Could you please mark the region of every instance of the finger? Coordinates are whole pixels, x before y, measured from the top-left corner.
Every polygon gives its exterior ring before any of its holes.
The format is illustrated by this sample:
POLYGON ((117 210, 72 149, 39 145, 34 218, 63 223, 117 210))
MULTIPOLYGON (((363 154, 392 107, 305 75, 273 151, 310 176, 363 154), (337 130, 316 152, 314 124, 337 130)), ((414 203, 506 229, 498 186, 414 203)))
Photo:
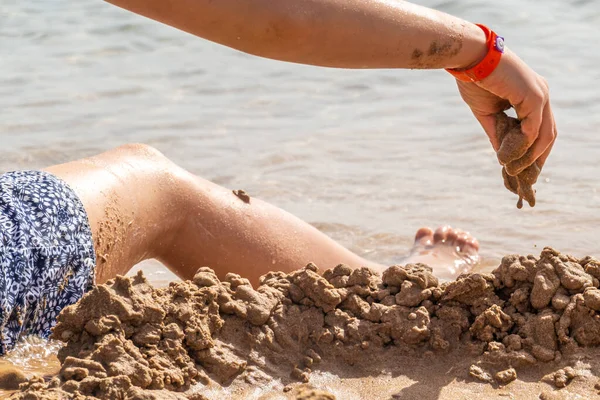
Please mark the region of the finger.
MULTIPOLYGON (((538 158, 536 162, 540 170, 542 169, 547 159, 551 152, 557 137, 557 129, 554 117, 552 114, 552 123, 553 135, 553 139, 551 143, 547 148, 543 154, 538 158)), ((548 106, 550 107, 549 103, 548 106)))
POLYGON ((536 162, 536 163, 541 171, 546 161, 552 150, 554 144, 554 140, 551 144, 542 155, 536 162))
POLYGON ((475 84, 457 81, 458 88, 461 96, 483 128, 496 152, 500 144, 496 131, 496 114, 511 107, 508 101, 482 88, 475 84))
POLYGON ((533 144, 527 151, 524 156, 517 160, 513 161, 506 165, 507 173, 512 176, 516 176, 525 169, 532 164, 545 153, 547 149, 551 146, 555 139, 555 125, 550 103, 548 101, 543 109, 543 118, 538 137, 533 144))
POLYGON ((523 133, 527 138, 529 146, 530 145, 535 142, 539 135, 542 123, 543 123, 545 106, 548 102, 547 92, 546 92, 541 89, 537 90, 533 90, 523 102, 514 106, 517 113, 518 118, 521 122, 521 129, 523 133))
POLYGON ((496 130, 496 115, 484 115, 473 112, 474 115, 486 133, 496 153, 500 147, 501 143, 496 130))

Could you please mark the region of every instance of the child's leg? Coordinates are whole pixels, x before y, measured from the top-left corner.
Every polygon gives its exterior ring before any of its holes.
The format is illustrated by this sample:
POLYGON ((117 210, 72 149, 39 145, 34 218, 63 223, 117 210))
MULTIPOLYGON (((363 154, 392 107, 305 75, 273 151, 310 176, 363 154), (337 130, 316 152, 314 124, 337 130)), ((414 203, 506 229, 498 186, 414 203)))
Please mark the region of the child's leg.
POLYGON ((97 252, 97 282, 102 283, 118 274, 125 274, 136 262, 156 257, 182 278, 191 278, 199 267, 208 266, 214 269, 221 278, 228 272, 238 273, 256 283, 259 276, 271 270, 293 271, 312 261, 325 270, 342 262, 353 267, 367 266, 377 268, 381 266, 355 255, 313 227, 281 209, 252 197, 248 200, 243 196, 186 172, 171 162, 153 148, 143 145, 127 145, 91 158, 52 167, 46 170, 66 181, 81 198, 89 217, 97 252))

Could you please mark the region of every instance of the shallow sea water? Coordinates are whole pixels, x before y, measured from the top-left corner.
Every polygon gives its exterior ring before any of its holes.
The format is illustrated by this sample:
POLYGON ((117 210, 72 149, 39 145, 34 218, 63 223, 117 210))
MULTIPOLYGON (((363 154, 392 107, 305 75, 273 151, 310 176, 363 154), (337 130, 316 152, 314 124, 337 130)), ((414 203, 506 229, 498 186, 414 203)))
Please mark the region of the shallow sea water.
MULTIPOLYGON (((244 189, 252 195, 271 202, 308 221, 354 251, 382 263, 395 263, 410 247, 414 233, 420 226, 448 224, 470 231, 481 241, 484 269, 492 268, 507 253, 538 253, 546 244, 579 256, 599 255, 600 211, 600 164, 598 160, 600 115, 600 55, 592 50, 600 21, 600 3, 593 0, 509 0, 494 2, 480 0, 444 1, 420 0, 415 2, 491 26, 505 37, 507 45, 548 80, 560 137, 536 187, 538 203, 534 209, 516 210, 516 198, 503 187, 499 166, 487 138, 458 95, 453 80, 445 72, 394 70, 351 71, 310 67, 256 58, 194 37, 101 2, 89 0, 22 1, 2 0, 0 7, 0 171, 34 169, 86 156, 129 142, 147 142, 190 171, 227 187, 244 189)), ((154 261, 141 265, 155 284, 163 285, 174 277, 154 261)))

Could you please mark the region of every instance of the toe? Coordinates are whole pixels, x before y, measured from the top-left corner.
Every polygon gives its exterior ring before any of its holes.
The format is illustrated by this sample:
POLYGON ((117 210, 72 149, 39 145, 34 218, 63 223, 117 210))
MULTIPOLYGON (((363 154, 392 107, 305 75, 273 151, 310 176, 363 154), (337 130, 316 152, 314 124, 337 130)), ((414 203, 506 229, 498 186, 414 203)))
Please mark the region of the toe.
POLYGON ((433 242, 433 236, 434 234, 433 230, 428 227, 422 227, 416 232, 415 237, 415 244, 418 245, 427 246, 432 244, 433 242))
POLYGON ((450 245, 451 246, 456 246, 456 242, 460 233, 462 233, 458 230, 456 229, 452 229, 451 226, 447 233, 446 238, 446 244, 450 245))
POLYGON ((470 236, 464 232, 459 232, 456 239, 455 244, 459 251, 463 252, 466 246, 468 241, 470 238, 470 236))
POLYGON ((479 243, 476 238, 473 237, 469 232, 457 231, 457 238, 455 242, 456 247, 457 247, 459 252, 468 253, 477 253, 479 250, 479 243))
POLYGON ((471 236, 470 235, 468 239, 466 242, 464 249, 465 252, 469 252, 476 253, 479 251, 479 243, 477 239, 471 236))
POLYGON ((451 227, 446 225, 447 226, 442 226, 436 229, 433 236, 433 240, 434 244, 445 242, 447 239, 448 233, 453 230, 452 229, 451 227))

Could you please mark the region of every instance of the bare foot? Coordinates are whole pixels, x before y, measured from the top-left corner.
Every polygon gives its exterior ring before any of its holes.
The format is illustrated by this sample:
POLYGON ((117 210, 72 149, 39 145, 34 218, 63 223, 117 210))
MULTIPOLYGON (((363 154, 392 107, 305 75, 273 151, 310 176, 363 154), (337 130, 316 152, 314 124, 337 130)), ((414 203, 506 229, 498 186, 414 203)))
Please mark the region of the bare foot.
POLYGON ((443 226, 438 228, 435 232, 427 227, 421 228, 416 232, 414 245, 408 257, 402 260, 401 264, 418 263, 428 264, 432 269, 435 275, 442 280, 453 280, 461 274, 470 271, 479 261, 479 244, 477 240, 467 232, 462 231, 448 226, 443 226))

